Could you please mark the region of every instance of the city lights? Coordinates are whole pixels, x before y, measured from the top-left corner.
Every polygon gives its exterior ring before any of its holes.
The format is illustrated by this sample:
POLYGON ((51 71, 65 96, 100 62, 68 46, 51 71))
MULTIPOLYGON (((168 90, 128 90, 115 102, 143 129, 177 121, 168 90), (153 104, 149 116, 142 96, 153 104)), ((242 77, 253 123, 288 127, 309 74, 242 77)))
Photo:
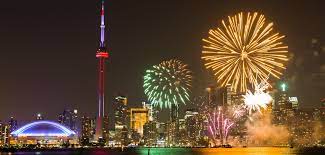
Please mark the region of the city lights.
POLYGON ((323 36, 325 20, 325 13, 320 2, 300 1, 291 2, 263 1, 234 3, 219 1, 186 1, 186 6, 182 1, 162 2, 114 1, 97 0, 99 1, 71 2, 51 1, 51 4, 30 1, 18 2, 2 1, 0 31, 1 36, 0 53, 1 84, 0 111, 0 154, 56 154, 173 155, 255 155, 264 154, 277 155, 288 154, 293 155, 324 154, 325 150, 325 44, 323 36))
POLYGON ((286 84, 284 83, 282 84, 281 85, 282 91, 286 91, 286 84))

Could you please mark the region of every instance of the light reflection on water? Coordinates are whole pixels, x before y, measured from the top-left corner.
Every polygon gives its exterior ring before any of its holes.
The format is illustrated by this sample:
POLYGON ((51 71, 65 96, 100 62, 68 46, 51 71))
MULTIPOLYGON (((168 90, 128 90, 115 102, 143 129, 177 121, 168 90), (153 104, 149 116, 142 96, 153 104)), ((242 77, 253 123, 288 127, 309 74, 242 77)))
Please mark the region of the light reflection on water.
POLYGON ((150 150, 147 148, 141 148, 124 152, 119 152, 115 150, 97 149, 93 149, 81 150, 79 149, 67 151, 49 151, 45 152, 41 151, 27 152, 3 153, 0 152, 0 155, 7 155, 11 154, 16 155, 16 154, 21 155, 29 154, 30 155, 46 155, 50 154, 57 155, 107 155, 105 154, 112 155, 298 155, 302 155, 296 149, 288 148, 264 147, 249 147, 247 148, 203 148, 199 149, 199 148, 195 149, 185 148, 150 148, 150 150))
POLYGON ((195 149, 175 148, 170 149, 162 148, 154 149, 150 149, 149 153, 148 154, 148 149, 140 149, 139 152, 140 155, 149 155, 147 154, 154 155, 163 155, 167 154, 180 155, 228 155, 294 155, 298 154, 296 150, 295 149, 287 148, 283 148, 263 147, 252 147, 248 148, 199 148, 195 149))
POLYGON ((194 154, 191 149, 185 148, 149 148, 151 149, 146 148, 142 148, 137 151, 139 155, 164 155, 168 154, 173 155, 194 155, 194 154))
POLYGON ((200 155, 225 155, 223 154, 232 155, 293 155, 297 154, 297 151, 295 149, 287 148, 281 148, 263 147, 254 147, 252 148, 225 148, 207 149, 203 149, 197 150, 198 151, 200 155))

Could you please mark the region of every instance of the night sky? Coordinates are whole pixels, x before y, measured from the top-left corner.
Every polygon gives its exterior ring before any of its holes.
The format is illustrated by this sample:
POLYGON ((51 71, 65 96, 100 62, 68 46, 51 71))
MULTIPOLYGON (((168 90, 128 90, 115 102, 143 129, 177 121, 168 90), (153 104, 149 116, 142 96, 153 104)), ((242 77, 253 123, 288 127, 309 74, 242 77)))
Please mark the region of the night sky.
MULTIPOLYGON (((176 0, 147 1, 137 0, 109 0, 105 2, 108 44, 110 56, 107 66, 106 79, 106 107, 112 109, 113 96, 120 93, 127 96, 131 106, 140 106, 145 99, 142 87, 142 79, 145 69, 164 60, 172 58, 177 58, 188 64, 193 71, 195 77, 194 92, 200 92, 209 82, 211 75, 206 71, 200 58, 202 42, 201 38, 206 37, 209 29, 218 26, 221 20, 242 11, 259 12, 264 14, 268 21, 275 22, 275 29, 286 36, 285 42, 288 46, 292 57, 284 76, 289 81, 289 92, 291 96, 297 96, 303 107, 310 107, 317 106, 324 97, 325 85, 325 37, 325 6, 324 1, 295 1, 281 1, 244 0, 240 1, 176 0), (323 50, 319 48, 312 49, 311 44, 313 37, 315 45, 324 46, 323 50)), ((97 60, 95 55, 99 42, 99 16, 100 0, 1 0, 0 12, 0 120, 7 120, 11 115, 20 120, 29 120, 34 119, 36 113, 42 113, 46 119, 57 119, 57 115, 66 108, 70 109, 77 108, 82 115, 95 116, 97 108, 97 60)))

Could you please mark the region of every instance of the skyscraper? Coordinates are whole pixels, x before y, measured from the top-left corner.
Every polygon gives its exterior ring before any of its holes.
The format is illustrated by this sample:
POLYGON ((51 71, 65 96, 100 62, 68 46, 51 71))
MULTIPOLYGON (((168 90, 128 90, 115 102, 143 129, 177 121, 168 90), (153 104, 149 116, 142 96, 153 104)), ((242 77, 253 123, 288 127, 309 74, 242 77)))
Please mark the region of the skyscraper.
POLYGON ((185 118, 186 132, 186 138, 188 139, 188 143, 192 144, 191 145, 191 146, 195 146, 197 141, 200 134, 199 121, 198 123, 199 116, 198 118, 199 114, 198 111, 195 109, 187 109, 184 118, 185 118))
POLYGON ((96 124, 96 133, 94 138, 95 141, 99 141, 99 139, 103 138, 103 118, 105 115, 105 110, 104 112, 105 105, 104 101, 105 97, 104 96, 104 92, 105 64, 105 59, 109 58, 108 57, 108 54, 105 43, 105 26, 104 7, 104 1, 102 0, 101 9, 101 15, 100 36, 100 43, 99 48, 96 53, 96 57, 98 58, 98 72, 99 76, 98 87, 98 112, 96 124))
POLYGON ((9 144, 10 130, 10 125, 3 123, 0 121, 0 145, 7 145, 9 144))
POLYGON ((210 86, 206 88, 207 96, 207 100, 209 108, 213 108, 217 107, 218 103, 217 105, 217 99, 216 88, 214 86, 210 86))
POLYGON ((298 110, 299 106, 298 97, 289 97, 289 101, 291 102, 292 106, 292 107, 294 110, 298 110))
POLYGON ((147 146, 155 146, 157 143, 158 134, 157 130, 157 126, 156 122, 152 121, 148 121, 148 122, 144 124, 143 129, 143 136, 144 144, 147 146))
POLYGON ((279 93, 278 103, 277 106, 278 106, 280 110, 288 109, 289 107, 288 108, 289 104, 289 99, 287 91, 287 85, 284 83, 283 82, 280 86, 279 93))
POLYGON ((232 105, 232 96, 233 92, 231 90, 231 85, 226 85, 225 87, 221 87, 217 88, 216 93, 216 104, 214 105, 219 106, 228 106, 232 105))
POLYGON ((170 121, 172 122, 176 122, 178 118, 179 114, 179 106, 174 104, 172 104, 170 110, 170 121))
POLYGON ((103 118, 103 129, 102 127, 103 137, 102 142, 107 143, 108 145, 109 139, 109 116, 107 115, 106 114, 103 118))
POLYGON ((89 144, 89 140, 94 136, 95 130, 95 126, 94 119, 93 119, 89 117, 83 116, 81 119, 81 128, 80 139, 81 145, 87 145, 89 144))
POLYGON ((149 119, 149 121, 157 121, 157 111, 153 106, 152 104, 144 102, 142 102, 144 108, 148 109, 149 119))
POLYGON ((14 117, 11 117, 8 123, 8 124, 10 127, 10 133, 17 129, 18 127, 17 120, 14 119, 14 117))
POLYGON ((174 104, 171 105, 170 114, 170 118, 168 126, 168 137, 169 144, 170 146, 174 146, 178 144, 179 128, 179 106, 174 104))
POLYGON ((127 123, 127 98, 124 96, 117 96, 114 101, 115 109, 114 115, 115 121, 115 129, 123 129, 121 128, 126 127, 127 123))
POLYGON ((58 122, 63 125, 70 128, 72 130, 76 132, 77 132, 77 122, 78 118, 77 115, 78 111, 76 109, 74 110, 69 110, 65 109, 62 114, 59 114, 58 122))
POLYGON ((148 113, 148 109, 144 108, 131 108, 130 111, 130 128, 135 131, 139 133, 141 134, 139 135, 143 135, 143 125, 147 122, 148 122, 149 117, 148 113))

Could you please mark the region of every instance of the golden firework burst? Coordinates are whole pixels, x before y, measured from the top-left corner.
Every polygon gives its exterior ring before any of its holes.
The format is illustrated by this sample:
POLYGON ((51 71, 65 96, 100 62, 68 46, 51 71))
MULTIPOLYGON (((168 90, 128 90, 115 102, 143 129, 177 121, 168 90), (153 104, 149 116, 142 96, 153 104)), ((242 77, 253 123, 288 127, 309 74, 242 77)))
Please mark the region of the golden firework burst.
POLYGON ((228 16, 228 22, 222 21, 222 26, 215 29, 210 29, 208 38, 203 39, 204 44, 202 54, 203 54, 202 59, 205 60, 205 65, 207 69, 212 69, 219 83, 223 86, 230 83, 233 91, 246 92, 248 83, 254 83, 258 81, 263 81, 271 75, 279 79, 282 74, 281 71, 285 69, 284 63, 289 60, 287 56, 288 48, 281 40, 286 36, 273 32, 273 23, 267 23, 264 15, 260 15, 257 13, 249 13, 245 16, 242 12, 232 17, 228 16))

